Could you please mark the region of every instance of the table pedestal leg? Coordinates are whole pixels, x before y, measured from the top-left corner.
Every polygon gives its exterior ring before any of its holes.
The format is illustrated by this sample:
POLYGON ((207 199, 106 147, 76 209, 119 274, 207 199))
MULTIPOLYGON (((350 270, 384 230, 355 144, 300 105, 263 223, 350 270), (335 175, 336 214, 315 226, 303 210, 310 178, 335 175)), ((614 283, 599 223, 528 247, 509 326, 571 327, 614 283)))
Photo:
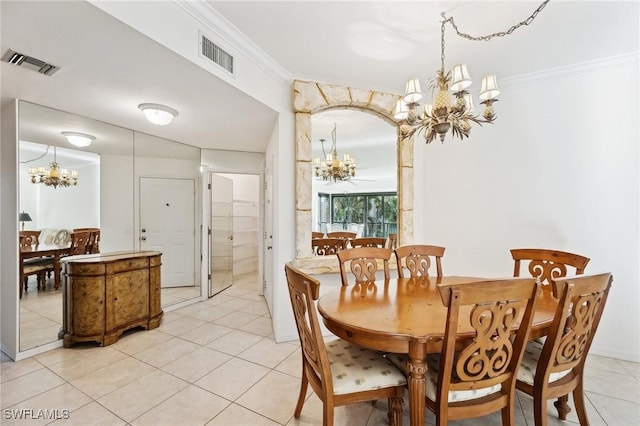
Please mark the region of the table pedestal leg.
POLYGON ((409 349, 408 378, 408 388, 410 415, 410 426, 423 426, 425 418, 425 406, 426 384, 425 374, 426 372, 426 349, 424 343, 411 341, 409 349))

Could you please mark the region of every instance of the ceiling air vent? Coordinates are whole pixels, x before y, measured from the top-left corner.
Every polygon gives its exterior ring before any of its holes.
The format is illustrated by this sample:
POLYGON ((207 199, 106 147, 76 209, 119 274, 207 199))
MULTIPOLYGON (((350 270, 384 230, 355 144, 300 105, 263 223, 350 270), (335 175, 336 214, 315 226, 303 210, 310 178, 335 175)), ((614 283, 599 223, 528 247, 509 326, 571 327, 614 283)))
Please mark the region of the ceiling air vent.
POLYGON ((205 36, 201 34, 201 54, 220 66, 232 74, 234 73, 233 66, 233 56, 232 56, 214 43, 205 36))
POLYGON ((3 61, 38 72, 39 73, 49 76, 56 72, 60 68, 54 65, 49 64, 39 59, 22 54, 9 49, 2 58, 3 61))

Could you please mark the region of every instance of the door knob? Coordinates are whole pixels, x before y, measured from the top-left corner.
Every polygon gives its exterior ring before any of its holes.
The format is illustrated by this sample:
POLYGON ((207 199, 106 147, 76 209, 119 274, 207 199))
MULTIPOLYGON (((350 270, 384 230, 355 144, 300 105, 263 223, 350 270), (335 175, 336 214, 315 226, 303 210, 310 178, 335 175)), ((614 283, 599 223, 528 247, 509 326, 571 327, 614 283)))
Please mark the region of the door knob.
POLYGON ((233 240, 233 236, 229 236, 228 238, 229 240, 233 240))
POLYGON ((270 250, 272 249, 272 246, 268 245, 270 246, 267 246, 267 249, 270 250))
POLYGON ((142 236, 141 238, 140 236, 140 240, 145 241, 146 241, 147 237, 146 236, 142 236))
POLYGON ((146 228, 142 228, 141 231, 141 232, 145 233, 146 232, 146 228))

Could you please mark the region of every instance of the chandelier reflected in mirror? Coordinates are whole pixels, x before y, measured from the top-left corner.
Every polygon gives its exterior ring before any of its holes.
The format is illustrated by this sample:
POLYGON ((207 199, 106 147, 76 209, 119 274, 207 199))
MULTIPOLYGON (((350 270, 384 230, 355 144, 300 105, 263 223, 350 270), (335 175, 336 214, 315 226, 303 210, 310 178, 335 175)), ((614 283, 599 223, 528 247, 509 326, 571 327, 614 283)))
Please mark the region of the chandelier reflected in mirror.
POLYGON ((474 108, 472 98, 467 89, 472 83, 466 64, 455 65, 450 72, 445 72, 445 25, 449 23, 460 37, 476 41, 488 41, 495 37, 502 37, 510 34, 515 30, 524 25, 529 25, 550 0, 545 0, 526 20, 512 26, 506 31, 483 36, 475 37, 460 32, 452 17, 447 18, 442 12, 441 31, 441 66, 430 86, 432 93, 436 93, 431 103, 422 105, 423 95, 419 80, 415 78, 408 80, 405 86, 405 95, 397 102, 394 112, 394 118, 406 126, 402 129, 403 137, 410 137, 418 133, 423 133, 426 143, 430 143, 438 136, 443 143, 450 130, 452 136, 461 139, 469 136, 472 124, 492 123, 497 118, 493 105, 500 93, 495 75, 485 76, 482 81, 479 98, 484 108, 482 115, 474 115, 474 108))
MULTIPOLYGON (((35 184, 39 183, 56 188, 59 186, 64 187, 68 187, 72 185, 77 185, 78 179, 78 172, 75 170, 69 170, 60 166, 57 162, 57 156, 56 147, 54 146, 54 158, 49 168, 42 166, 29 168, 29 174, 31 178, 31 182, 35 184)), ((47 153, 50 147, 47 146, 47 153)))
POLYGON ((331 131, 332 143, 330 153, 326 154, 324 145, 325 139, 320 139, 324 160, 315 157, 313 164, 316 178, 326 181, 345 181, 356 175, 356 163, 354 158, 347 153, 344 154, 342 162, 340 161, 337 150, 336 141, 336 130, 337 126, 335 123, 332 133, 331 131))

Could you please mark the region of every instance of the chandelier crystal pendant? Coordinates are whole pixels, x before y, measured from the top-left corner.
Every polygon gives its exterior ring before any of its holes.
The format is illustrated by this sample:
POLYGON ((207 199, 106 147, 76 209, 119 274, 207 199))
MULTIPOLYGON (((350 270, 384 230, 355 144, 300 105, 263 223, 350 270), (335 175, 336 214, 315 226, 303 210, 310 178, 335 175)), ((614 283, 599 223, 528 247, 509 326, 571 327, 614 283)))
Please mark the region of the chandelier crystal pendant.
POLYGON ((54 145, 54 159, 53 161, 48 169, 43 166, 29 168, 29 174, 31 178, 31 182, 35 184, 39 183, 56 188, 59 186, 64 187, 68 187, 72 185, 77 185, 79 175, 76 170, 69 170, 60 166, 57 162, 57 157, 56 148, 54 145))
POLYGON ((336 140, 336 124, 334 124, 334 128, 331 134, 332 138, 332 143, 331 150, 329 155, 326 154, 324 146, 325 139, 320 139, 323 153, 325 159, 316 158, 313 163, 315 172, 315 176, 319 179, 326 181, 345 181, 356 175, 356 164, 355 159, 348 154, 344 154, 343 161, 340 161, 337 151, 336 140))
POLYGON ((458 35, 469 40, 482 41, 487 41, 495 37, 502 37, 511 33, 519 27, 530 24, 550 0, 545 0, 527 19, 511 27, 506 31, 478 37, 474 37, 459 31, 452 17, 447 18, 442 12, 441 31, 441 67, 437 72, 435 80, 431 83, 431 89, 435 94, 431 104, 421 105, 423 95, 418 78, 407 80, 404 97, 397 102, 394 112, 394 118, 398 121, 407 125, 403 130, 403 137, 410 137, 417 133, 423 133, 426 143, 431 143, 438 135, 442 143, 450 130, 453 136, 462 139, 469 136, 472 124, 492 123, 497 117, 493 106, 500 92, 495 75, 485 76, 482 81, 479 98, 484 108, 481 116, 473 114, 474 110, 472 97, 466 89, 473 84, 466 65, 462 64, 455 65, 449 72, 445 72, 445 24, 450 23, 458 35))

